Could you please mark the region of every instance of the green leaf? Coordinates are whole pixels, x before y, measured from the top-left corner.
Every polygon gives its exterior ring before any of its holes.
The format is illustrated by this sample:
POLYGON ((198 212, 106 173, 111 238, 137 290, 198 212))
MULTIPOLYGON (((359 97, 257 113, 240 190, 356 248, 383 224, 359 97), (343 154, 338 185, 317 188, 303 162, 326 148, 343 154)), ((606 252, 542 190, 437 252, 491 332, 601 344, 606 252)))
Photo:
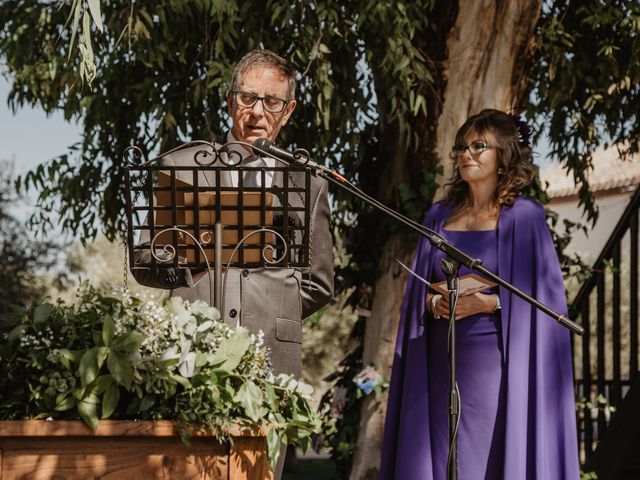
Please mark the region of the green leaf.
POLYGON ((267 446, 268 456, 271 467, 274 472, 278 460, 280 449, 281 444, 279 435, 276 428, 270 428, 267 433, 267 446))
POLYGON ((145 340, 145 335, 140 332, 135 331, 116 337, 113 341, 111 345, 111 349, 129 353, 133 352, 138 350, 141 344, 145 340))
POLYGON ((8 343, 12 343, 20 339, 28 329, 28 325, 20 324, 22 325, 18 325, 11 330, 7 337, 8 343))
POLYGON ((48 320, 53 310, 53 306, 48 303, 44 303, 39 305, 34 309, 33 317, 34 325, 39 326, 44 323, 48 320))
POLYGON ((80 359, 79 368, 80 379, 83 386, 86 386, 92 382, 97 376, 99 369, 97 359, 98 347, 93 347, 85 352, 80 359))
POLYGON ((82 351, 77 350, 73 351, 66 349, 56 349, 60 357, 60 361, 63 366, 69 370, 75 370, 71 365, 77 364, 80 360, 82 355, 82 351))
POLYGON ((99 399, 96 395, 92 394, 79 401, 77 406, 79 414, 84 421, 94 430, 96 430, 99 422, 97 412, 97 407, 99 403, 99 399))
POLYGON ((221 342, 212 359, 213 364, 220 364, 219 368, 231 372, 236 368, 247 351, 251 344, 251 340, 249 330, 243 327, 238 327, 230 338, 226 339, 221 342))
POLYGON ((107 389, 102 399, 102 407, 101 418, 104 419, 108 418, 112 415, 116 408, 120 397, 120 390, 117 384, 111 383, 107 389))
POLYGON ((99 395, 106 391, 114 382, 114 378, 110 375, 101 375, 97 377, 97 378, 90 387, 91 392, 95 393, 95 394, 99 395))
POLYGON ((105 315, 103 319, 102 338, 104 345, 109 346, 114 337, 115 333, 115 323, 110 315, 105 315))
POLYGON ((102 366, 108 355, 110 351, 108 347, 102 346, 97 349, 96 359, 99 370, 102 366))
POLYGON ((266 396, 265 401, 270 407, 273 411, 278 411, 278 397, 272 385, 268 383, 265 383, 266 396))
POLYGON ((142 412, 146 411, 153 407, 153 406, 156 402, 156 396, 154 395, 148 394, 150 395, 145 395, 142 399, 140 404, 139 411, 142 412))
POLYGON ((131 386, 133 371, 132 366, 125 356, 117 352, 111 351, 107 359, 107 366, 112 376, 119 384, 124 386, 128 390, 130 390, 131 386))
POLYGON ((77 401, 75 397, 68 392, 60 393, 56 398, 55 411, 65 411, 73 408, 77 405, 77 401))
POLYGON ((241 405, 244 410, 247 417, 256 422, 260 419, 263 413, 262 409, 260 408, 263 401, 263 394, 259 387, 252 380, 246 380, 238 390, 234 398, 235 401, 241 405))

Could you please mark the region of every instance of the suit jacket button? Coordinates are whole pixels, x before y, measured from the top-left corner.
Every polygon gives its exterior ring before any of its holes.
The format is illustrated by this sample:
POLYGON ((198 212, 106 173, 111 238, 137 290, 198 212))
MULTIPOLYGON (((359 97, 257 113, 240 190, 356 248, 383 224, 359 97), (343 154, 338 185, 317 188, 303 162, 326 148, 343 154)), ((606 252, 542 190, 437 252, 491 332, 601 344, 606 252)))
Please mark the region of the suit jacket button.
POLYGON ((242 272, 242 276, 244 277, 248 277, 249 275, 249 270, 247 269, 243 269, 242 272))
POLYGON ((235 318, 237 315, 237 311, 236 309, 232 309, 229 311, 229 315, 231 318, 235 318))

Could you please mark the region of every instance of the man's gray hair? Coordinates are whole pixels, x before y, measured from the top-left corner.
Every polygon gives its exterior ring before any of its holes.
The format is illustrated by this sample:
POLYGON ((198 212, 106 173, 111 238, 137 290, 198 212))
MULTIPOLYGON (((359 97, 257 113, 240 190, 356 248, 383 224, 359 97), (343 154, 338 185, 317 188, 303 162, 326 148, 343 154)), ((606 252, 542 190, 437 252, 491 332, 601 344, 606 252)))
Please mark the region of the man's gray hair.
POLYGON ((242 76, 249 70, 256 67, 263 67, 272 68, 280 72, 288 81, 289 87, 287 100, 291 100, 294 98, 296 85, 295 74, 295 69, 288 61, 271 51, 255 49, 246 54, 236 65, 233 72, 232 83, 232 89, 236 89, 242 76))

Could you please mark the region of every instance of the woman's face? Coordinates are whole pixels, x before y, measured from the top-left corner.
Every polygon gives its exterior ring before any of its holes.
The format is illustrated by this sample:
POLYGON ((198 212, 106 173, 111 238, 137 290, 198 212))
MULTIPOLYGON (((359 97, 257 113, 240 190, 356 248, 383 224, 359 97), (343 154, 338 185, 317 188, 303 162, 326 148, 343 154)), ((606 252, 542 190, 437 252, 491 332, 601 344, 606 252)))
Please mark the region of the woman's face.
POLYGON ((463 180, 470 184, 481 184, 485 182, 497 183, 499 162, 498 158, 497 143, 495 137, 488 132, 480 136, 476 131, 471 131, 465 136, 464 143, 464 152, 457 156, 457 165, 461 176, 463 180))

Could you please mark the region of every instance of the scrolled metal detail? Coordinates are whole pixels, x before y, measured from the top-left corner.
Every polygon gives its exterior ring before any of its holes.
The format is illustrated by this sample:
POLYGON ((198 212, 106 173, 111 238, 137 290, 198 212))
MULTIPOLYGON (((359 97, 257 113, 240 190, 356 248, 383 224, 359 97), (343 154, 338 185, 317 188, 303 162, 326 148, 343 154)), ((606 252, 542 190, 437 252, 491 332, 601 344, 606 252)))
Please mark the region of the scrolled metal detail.
POLYGON ((220 155, 220 162, 227 166, 231 166, 231 167, 240 165, 243 159, 242 155, 239 151, 233 150, 229 150, 223 147, 222 151, 225 153, 228 160, 225 160, 223 155, 220 155), (234 160, 235 157, 238 160, 234 160))
POLYGON ((136 166, 142 163, 146 162, 146 158, 141 148, 135 145, 131 145, 124 150, 123 155, 123 160, 127 163, 132 166, 136 166), (142 162, 139 160, 145 160, 142 162))
MULTIPOLYGON (((232 261, 236 253, 246 240, 256 234, 264 232, 274 234, 282 243, 284 247, 282 255, 278 258, 270 260, 267 258, 266 251, 274 252, 275 248, 273 245, 265 245, 261 252, 264 261, 270 265, 275 265, 281 262, 285 258, 288 253, 288 247, 285 238, 278 232, 274 230, 266 228, 262 228, 253 231, 244 236, 236 245, 230 256, 225 268, 228 272, 232 261)), ((221 301, 221 311, 224 312, 225 294, 223 293, 221 301)), ((228 275, 225 275, 223 286, 223 292, 226 292, 226 290, 228 275)), ((240 318, 238 318, 238 325, 240 321, 240 318)))
POLYGON ((236 253, 246 240, 258 233, 271 233, 278 237, 284 246, 283 253, 279 258, 268 260, 266 252, 268 251, 273 252, 276 248, 272 245, 265 245, 261 252, 262 257, 267 264, 272 265, 276 265, 282 261, 286 256, 288 252, 288 247, 285 238, 278 232, 274 230, 266 228, 261 228, 253 231, 244 236, 236 245, 229 258, 226 268, 230 268, 231 263, 236 253))
POLYGON ((150 243, 151 254, 158 262, 165 263, 173 261, 177 253, 175 247, 170 244, 163 245, 163 250, 168 253, 169 253, 170 257, 164 258, 157 256, 155 252, 155 244, 160 235, 167 232, 174 231, 178 232, 182 237, 187 236, 193 240, 195 245, 199 248, 204 257, 208 270, 210 267, 206 254, 206 253, 201 244, 195 236, 188 232, 177 227, 170 227, 158 232, 153 238, 150 243))
POLYGON ((210 166, 216 163, 219 158, 218 152, 212 152, 202 149, 204 150, 199 150, 195 153, 193 158, 195 163, 200 166, 210 166), (201 157, 205 158, 209 156, 212 157, 211 161, 203 161, 199 159, 201 157))
POLYGON ((292 154, 294 158, 295 164, 302 167, 306 166, 309 162, 311 158, 310 154, 307 150, 302 148, 298 148, 293 151, 292 154))
POLYGON ((208 245, 212 243, 214 239, 213 239, 211 231, 206 231, 200 235, 200 239, 203 244, 208 245))
POLYGON ((205 251, 200 242, 190 233, 182 229, 175 227, 171 227, 158 232, 153 238, 150 243, 151 255, 158 261, 162 263, 167 263, 173 261, 177 253, 175 247, 172 245, 164 245, 163 250, 168 253, 169 253, 170 257, 166 259, 162 259, 155 254, 155 243, 160 235, 167 232, 174 231, 178 232, 181 235, 186 235, 192 239, 194 243, 200 250, 204 258, 207 268, 207 272, 209 279, 210 295, 209 304, 213 306, 213 288, 214 284, 211 272, 210 264, 205 251))

